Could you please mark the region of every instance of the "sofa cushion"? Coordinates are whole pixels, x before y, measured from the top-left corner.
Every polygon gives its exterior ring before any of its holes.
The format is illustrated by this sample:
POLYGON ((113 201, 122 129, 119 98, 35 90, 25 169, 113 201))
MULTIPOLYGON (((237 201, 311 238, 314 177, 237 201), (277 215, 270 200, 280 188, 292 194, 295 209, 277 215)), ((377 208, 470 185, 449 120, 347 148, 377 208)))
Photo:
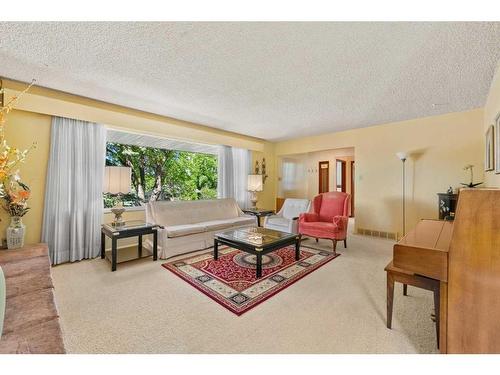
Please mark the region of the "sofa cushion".
POLYGON ((0 263, 4 271, 6 288, 6 303, 3 330, 0 342, 0 353, 65 353, 64 345, 54 298, 52 281, 50 277, 50 270, 47 244, 28 245, 21 249, 0 251, 0 263))
POLYGON ((222 220, 240 217, 241 211, 234 199, 215 199, 213 200, 185 201, 157 201, 148 203, 146 209, 147 219, 155 223, 166 227, 176 225, 192 224, 201 223, 207 221, 222 220))
POLYGON ((36 326, 43 322, 58 318, 58 313, 55 305, 53 291, 52 289, 46 289, 13 297, 12 297, 7 300, 3 333, 7 334, 27 327, 36 326))
POLYGON ((206 225, 207 231, 216 231, 243 225, 251 225, 256 223, 255 217, 251 216, 241 216, 243 217, 232 218, 232 219, 208 221, 201 224, 206 225))
POLYGON ((47 321, 41 322, 37 324, 19 328, 14 332, 4 334, 0 341, 0 353, 13 354, 64 354, 65 351, 62 333, 58 319, 56 318, 47 321))
POLYGON ((50 274, 50 266, 48 257, 34 256, 36 257, 27 258, 23 261, 14 261, 3 264, 3 270, 6 278, 9 284, 9 288, 7 290, 7 298, 43 289, 52 288, 53 286, 50 274))
POLYGON ((201 233, 206 231, 206 226, 201 223, 199 224, 192 224, 176 225, 168 226, 165 228, 167 232, 167 237, 172 238, 179 237, 194 234, 201 233))
POLYGON ((20 249, 3 251, 1 253, 1 260, 3 264, 17 261, 24 262, 27 258, 38 257, 48 257, 48 249, 46 244, 38 244, 34 245, 28 245, 30 246, 25 248, 20 249))

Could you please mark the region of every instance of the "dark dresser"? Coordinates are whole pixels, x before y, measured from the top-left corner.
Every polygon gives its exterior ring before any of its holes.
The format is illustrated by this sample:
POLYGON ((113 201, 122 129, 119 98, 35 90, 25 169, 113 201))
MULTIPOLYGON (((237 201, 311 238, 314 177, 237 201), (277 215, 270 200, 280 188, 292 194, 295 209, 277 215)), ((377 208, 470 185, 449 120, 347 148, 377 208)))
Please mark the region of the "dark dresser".
POLYGON ((456 207, 458 199, 458 194, 438 193, 438 198, 439 220, 452 220, 454 219, 456 207))

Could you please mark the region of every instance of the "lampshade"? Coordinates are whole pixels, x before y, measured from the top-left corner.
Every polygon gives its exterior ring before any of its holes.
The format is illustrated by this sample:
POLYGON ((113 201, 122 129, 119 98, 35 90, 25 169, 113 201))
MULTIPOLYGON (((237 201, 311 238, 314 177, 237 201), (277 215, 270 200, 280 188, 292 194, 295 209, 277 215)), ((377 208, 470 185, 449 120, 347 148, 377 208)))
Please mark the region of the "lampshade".
POLYGON ((130 192, 131 188, 131 167, 106 166, 103 187, 103 193, 120 194, 126 194, 130 192))
POLYGON ((399 151, 401 152, 397 152, 396 155, 399 159, 403 161, 407 159, 408 157, 408 153, 403 151, 399 151))
POLYGON ((258 174, 254 174, 252 175, 248 175, 248 181, 247 179, 248 185, 248 191, 252 191, 254 192, 263 190, 263 184, 262 175, 258 174))

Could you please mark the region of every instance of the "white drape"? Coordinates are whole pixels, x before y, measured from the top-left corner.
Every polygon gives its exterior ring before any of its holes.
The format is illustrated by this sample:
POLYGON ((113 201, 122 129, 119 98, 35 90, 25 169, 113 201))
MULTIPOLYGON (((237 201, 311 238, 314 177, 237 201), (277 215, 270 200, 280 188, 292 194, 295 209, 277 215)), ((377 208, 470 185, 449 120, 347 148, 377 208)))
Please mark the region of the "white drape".
POLYGON ((46 184, 45 203, 42 231, 42 241, 48 243, 50 256, 52 263, 57 264, 95 257, 100 253, 100 227, 103 215, 103 205, 102 190, 106 149, 106 128, 101 125, 67 118, 53 117, 52 122, 50 153, 46 184))
POLYGON ((251 170, 251 154, 249 150, 237 148, 233 148, 229 146, 220 146, 218 158, 218 198, 234 198, 242 209, 250 206, 249 195, 247 188, 247 177, 251 170))

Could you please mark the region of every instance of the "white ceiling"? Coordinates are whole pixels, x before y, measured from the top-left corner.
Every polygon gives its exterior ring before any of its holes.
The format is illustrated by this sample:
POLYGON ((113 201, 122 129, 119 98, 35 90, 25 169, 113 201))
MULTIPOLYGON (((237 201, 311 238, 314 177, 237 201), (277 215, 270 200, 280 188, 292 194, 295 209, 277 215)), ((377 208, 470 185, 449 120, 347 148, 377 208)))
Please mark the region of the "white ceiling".
POLYGON ((290 23, 171 23, 0 23, 0 76, 26 81, 36 78, 39 85, 150 112, 173 117, 269 140, 280 140, 476 108, 484 105, 496 64, 500 57, 500 23, 290 23))

